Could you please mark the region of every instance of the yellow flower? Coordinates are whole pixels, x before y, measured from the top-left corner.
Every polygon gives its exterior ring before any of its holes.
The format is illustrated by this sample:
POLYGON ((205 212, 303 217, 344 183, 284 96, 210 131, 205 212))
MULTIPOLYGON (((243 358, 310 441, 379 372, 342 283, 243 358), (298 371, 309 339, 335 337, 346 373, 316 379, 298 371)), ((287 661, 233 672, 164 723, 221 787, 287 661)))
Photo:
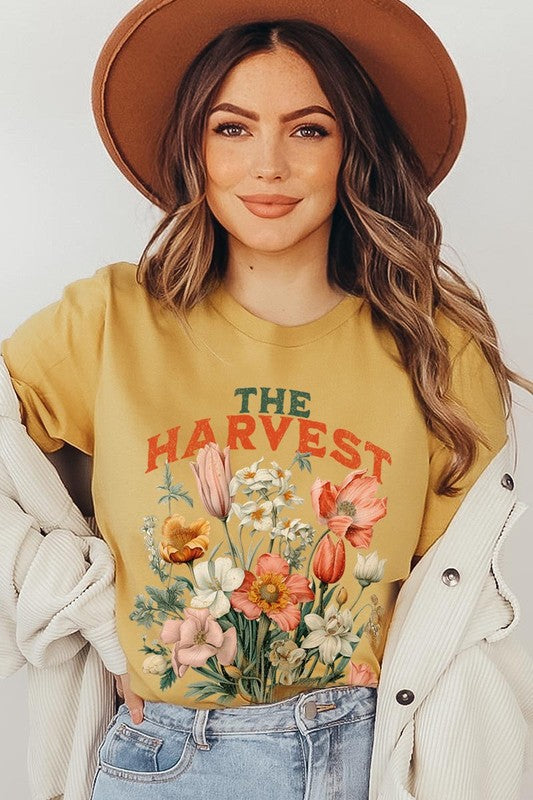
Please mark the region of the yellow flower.
POLYGON ((178 563, 189 562, 202 556, 207 550, 209 543, 210 522, 201 517, 187 527, 184 516, 177 514, 165 518, 162 529, 162 540, 159 544, 159 553, 162 559, 170 563, 178 563))

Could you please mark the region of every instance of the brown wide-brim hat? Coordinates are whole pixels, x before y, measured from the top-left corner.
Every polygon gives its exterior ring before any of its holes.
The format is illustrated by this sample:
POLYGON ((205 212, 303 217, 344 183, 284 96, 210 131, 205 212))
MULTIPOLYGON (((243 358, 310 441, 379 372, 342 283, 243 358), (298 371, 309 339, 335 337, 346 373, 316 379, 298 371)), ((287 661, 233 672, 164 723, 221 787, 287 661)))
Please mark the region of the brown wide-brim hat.
POLYGON ((460 79, 449 54, 436 34, 418 14, 398 0, 344 0, 335 3, 324 0, 270 0, 255 4, 245 0, 142 0, 118 23, 103 46, 95 67, 92 88, 92 106, 98 130, 111 157, 128 180, 151 201, 165 210, 171 210, 171 200, 166 198, 155 168, 157 141, 174 105, 177 87, 188 64, 206 44, 226 27, 251 21, 281 18, 302 18, 326 27, 352 51, 379 89, 391 113, 407 135, 422 161, 427 177, 428 194, 443 180, 455 162, 463 141, 466 124, 466 104, 460 79))

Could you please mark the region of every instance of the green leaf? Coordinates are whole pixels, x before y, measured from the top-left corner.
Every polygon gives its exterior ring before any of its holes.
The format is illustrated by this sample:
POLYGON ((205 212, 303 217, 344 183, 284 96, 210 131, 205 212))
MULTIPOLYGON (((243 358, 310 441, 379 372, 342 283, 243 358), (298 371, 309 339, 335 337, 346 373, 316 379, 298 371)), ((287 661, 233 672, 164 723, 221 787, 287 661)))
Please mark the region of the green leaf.
POLYGON ((154 623, 154 613, 158 610, 153 607, 151 602, 147 601, 142 595, 138 595, 135 599, 135 606, 134 610, 130 614, 128 618, 147 628, 151 627, 154 623))
POLYGON ((309 452, 301 453, 300 451, 296 451, 296 455, 293 461, 299 466, 301 470, 306 469, 311 473, 311 467, 309 459, 311 455, 310 450, 309 452))
POLYGON ((149 586, 145 587, 147 592, 157 605, 157 611, 172 615, 181 610, 185 607, 185 599, 182 597, 183 589, 179 582, 176 582, 169 587, 162 588, 149 586))
POLYGON ((193 668, 201 674, 206 676, 212 678, 218 682, 221 681, 225 681, 224 677, 220 673, 205 666, 197 666, 193 668))
POLYGON ((168 656, 168 651, 165 646, 158 643, 156 643, 151 646, 144 644, 142 648, 139 648, 140 652, 145 652, 145 653, 161 655, 168 656))
POLYGON ((165 690, 171 687, 175 681, 177 677, 171 665, 161 676, 160 681, 160 686, 161 690, 165 690))

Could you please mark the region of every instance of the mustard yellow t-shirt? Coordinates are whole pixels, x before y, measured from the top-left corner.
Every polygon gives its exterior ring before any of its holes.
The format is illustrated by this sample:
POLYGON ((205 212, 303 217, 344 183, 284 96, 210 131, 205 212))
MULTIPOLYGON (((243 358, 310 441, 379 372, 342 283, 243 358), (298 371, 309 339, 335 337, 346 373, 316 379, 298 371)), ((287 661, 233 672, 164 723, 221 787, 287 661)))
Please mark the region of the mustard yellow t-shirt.
POLYGON ((413 555, 422 555, 445 530, 468 489, 506 440, 506 423, 495 377, 474 339, 438 311, 436 321, 447 338, 453 360, 453 391, 488 437, 493 449, 481 447, 458 497, 437 496, 433 490, 446 456, 446 448, 429 433, 391 333, 373 323, 368 302, 348 295, 322 317, 300 326, 281 326, 250 313, 221 286, 189 313, 195 339, 192 343, 171 311, 165 310, 135 280, 135 265, 120 261, 66 286, 61 299, 31 316, 0 347, 13 380, 28 433, 48 453, 67 442, 94 457, 92 490, 97 523, 115 558, 117 630, 128 661, 132 689, 146 699, 209 708, 273 702, 305 690, 344 683, 377 685, 385 642, 398 591, 409 574, 413 555))

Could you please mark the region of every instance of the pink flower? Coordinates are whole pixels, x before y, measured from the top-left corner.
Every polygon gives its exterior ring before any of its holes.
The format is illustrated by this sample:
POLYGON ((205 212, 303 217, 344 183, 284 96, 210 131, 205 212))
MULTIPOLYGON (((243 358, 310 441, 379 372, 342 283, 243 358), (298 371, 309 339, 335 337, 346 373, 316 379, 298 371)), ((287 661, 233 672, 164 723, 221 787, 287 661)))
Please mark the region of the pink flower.
POLYGON ((351 684, 373 687, 377 688, 378 684, 377 677, 375 673, 369 665, 363 662, 356 664, 350 662, 348 681, 351 684))
POLYGON ((229 490, 229 484, 232 477, 230 465, 230 446, 225 446, 223 453, 218 444, 213 442, 209 442, 199 450, 196 463, 189 463, 196 478, 199 494, 206 509, 211 515, 220 519, 226 518, 229 514, 231 502, 229 490))
POLYGON ((231 593, 230 602, 233 608, 244 613, 248 619, 258 619, 263 612, 283 630, 287 631, 295 629, 300 621, 301 613, 296 603, 314 599, 314 593, 309 586, 309 580, 303 576, 296 574, 289 575, 289 563, 278 555, 266 553, 258 557, 256 570, 257 576, 245 569, 245 577, 240 587, 231 593))
POLYGON ((237 649, 237 640, 235 627, 231 627, 224 631, 207 609, 185 608, 184 612, 185 616, 184 620, 167 619, 161 629, 160 638, 163 643, 175 643, 172 649, 171 658, 174 671, 178 677, 182 677, 189 666, 204 666, 210 656, 215 655, 220 664, 227 665, 231 664, 235 657, 237 649))
POLYGON ((311 488, 311 498, 314 511, 321 524, 327 524, 330 530, 339 537, 344 537, 355 547, 368 547, 371 541, 374 526, 387 512, 387 498, 375 498, 378 482, 375 476, 363 476, 367 469, 361 469, 350 472, 339 486, 328 481, 323 481, 317 477, 311 488))

